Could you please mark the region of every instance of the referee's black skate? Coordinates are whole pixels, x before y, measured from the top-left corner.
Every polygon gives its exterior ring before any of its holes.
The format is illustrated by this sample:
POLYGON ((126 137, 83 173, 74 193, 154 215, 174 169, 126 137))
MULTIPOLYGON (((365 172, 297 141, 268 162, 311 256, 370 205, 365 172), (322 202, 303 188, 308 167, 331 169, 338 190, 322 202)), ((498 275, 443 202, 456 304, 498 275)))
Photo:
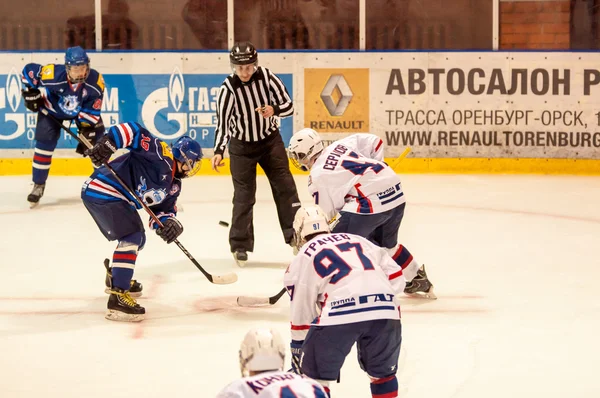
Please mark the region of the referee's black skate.
POLYGON ((233 254, 233 256, 236 262, 240 267, 244 267, 248 259, 248 256, 246 251, 240 250, 236 250, 233 254))
POLYGON ((27 200, 30 204, 30 208, 32 208, 38 205, 40 200, 44 193, 45 187, 45 183, 43 184, 34 184, 33 188, 30 194, 28 195, 27 200))
POLYGON ((428 278, 423 264, 417 272, 417 274, 411 282, 407 282, 404 291, 404 293, 412 297, 420 298, 433 299, 438 299, 434 293, 433 289, 433 285, 428 278))
MULTIPOLYGON (((105 293, 110 294, 112 286, 112 267, 110 266, 110 262, 109 258, 104 260, 104 265, 106 269, 105 286, 105 293)), ((138 298, 142 296, 143 286, 141 283, 134 279, 131 279, 129 293, 131 297, 138 298)))
POLYGON ((130 295, 129 291, 124 290, 114 287, 110 290, 110 294, 107 305, 107 311, 104 317, 109 320, 125 322, 138 322, 144 320, 145 308, 139 305, 134 298, 130 295))

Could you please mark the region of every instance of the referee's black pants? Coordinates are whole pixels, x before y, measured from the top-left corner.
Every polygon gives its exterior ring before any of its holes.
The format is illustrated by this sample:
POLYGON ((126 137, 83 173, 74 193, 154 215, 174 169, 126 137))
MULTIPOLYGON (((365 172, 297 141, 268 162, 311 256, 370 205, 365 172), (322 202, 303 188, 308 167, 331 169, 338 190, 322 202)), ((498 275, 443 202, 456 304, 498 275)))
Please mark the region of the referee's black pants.
POLYGON ((269 181, 276 206, 280 225, 286 243, 290 243, 293 236, 293 221, 300 204, 295 183, 290 171, 287 154, 280 133, 276 132, 265 139, 257 142, 245 142, 232 137, 229 144, 230 166, 234 190, 232 220, 229 236, 231 253, 239 250, 252 252, 254 248, 253 207, 255 203, 257 164, 263 169, 269 181))

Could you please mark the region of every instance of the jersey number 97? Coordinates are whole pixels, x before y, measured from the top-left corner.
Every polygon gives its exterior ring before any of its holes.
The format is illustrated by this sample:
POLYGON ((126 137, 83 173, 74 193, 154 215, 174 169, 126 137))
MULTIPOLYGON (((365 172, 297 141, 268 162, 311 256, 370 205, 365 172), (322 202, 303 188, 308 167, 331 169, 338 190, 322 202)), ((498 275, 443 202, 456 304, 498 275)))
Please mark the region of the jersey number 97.
MULTIPOLYGON (((322 249, 315 257, 313 262, 314 268, 318 275, 325 278, 335 273, 329 283, 334 284, 348 275, 352 271, 352 267, 332 249, 322 249)), ((354 249, 357 259, 365 270, 373 270, 374 266, 367 256, 364 255, 363 249, 360 243, 354 243, 347 242, 336 245, 336 248, 343 252, 347 252, 354 249)))

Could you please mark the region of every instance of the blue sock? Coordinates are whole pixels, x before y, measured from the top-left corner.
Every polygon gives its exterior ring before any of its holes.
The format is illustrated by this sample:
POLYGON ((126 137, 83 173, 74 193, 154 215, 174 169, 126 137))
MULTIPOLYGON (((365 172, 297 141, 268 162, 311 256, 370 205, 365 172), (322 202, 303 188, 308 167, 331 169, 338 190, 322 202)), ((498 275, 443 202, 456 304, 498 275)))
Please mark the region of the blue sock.
POLYGON ((371 383, 370 387, 373 398, 389 398, 398 397, 398 381, 395 375, 393 375, 388 377, 377 380, 371 383))
POLYGON ((44 184, 47 180, 51 163, 54 150, 57 144, 57 141, 36 141, 32 165, 32 179, 35 184, 44 184))
POLYGON ((402 245, 400 245, 397 250, 395 254, 392 257, 395 261, 403 270, 410 264, 413 259, 413 257, 411 253, 402 245))

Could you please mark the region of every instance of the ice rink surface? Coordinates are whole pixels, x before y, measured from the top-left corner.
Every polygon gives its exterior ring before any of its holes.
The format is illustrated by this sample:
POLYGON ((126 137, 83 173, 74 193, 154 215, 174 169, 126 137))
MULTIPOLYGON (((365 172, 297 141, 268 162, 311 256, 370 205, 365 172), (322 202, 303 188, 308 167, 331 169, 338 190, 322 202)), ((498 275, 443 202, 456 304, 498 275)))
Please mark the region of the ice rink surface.
MULTIPOLYGON (((2 277, 0 296, 0 396, 4 398, 214 397, 227 383, 239 377, 238 348, 248 328, 263 326, 276 328, 289 340, 288 301, 286 296, 273 307, 252 309, 236 307, 235 298, 240 294, 270 296, 281 290, 284 270, 292 256, 291 249, 284 244, 267 180, 260 176, 254 215, 256 246, 245 269, 237 268, 228 249, 228 229, 218 225, 219 220, 230 221, 232 189, 230 177, 195 177, 183 183, 180 218, 185 229, 180 241, 208 271, 216 274, 234 270, 240 276, 237 283, 225 286, 211 285, 179 249, 149 232, 146 248, 139 253, 135 277, 145 285, 145 296, 138 301, 146 307, 147 319, 140 324, 118 323, 105 320, 104 257, 111 257, 115 244, 105 241, 78 198, 84 177, 50 177, 40 207, 30 210, 25 199, 31 188, 29 176, 0 177, 0 269, 2 277)), ((437 301, 402 299, 403 343, 399 366, 400 398, 600 397, 600 300, 597 286, 600 279, 600 177, 425 175, 403 175, 403 185, 409 203, 400 233, 402 243, 425 265, 439 297, 437 301)), ((331 387, 333 397, 370 397, 369 381, 359 368, 354 350, 341 371, 341 383, 331 387)), ((310 204, 305 176, 295 176, 302 201, 310 204)))

